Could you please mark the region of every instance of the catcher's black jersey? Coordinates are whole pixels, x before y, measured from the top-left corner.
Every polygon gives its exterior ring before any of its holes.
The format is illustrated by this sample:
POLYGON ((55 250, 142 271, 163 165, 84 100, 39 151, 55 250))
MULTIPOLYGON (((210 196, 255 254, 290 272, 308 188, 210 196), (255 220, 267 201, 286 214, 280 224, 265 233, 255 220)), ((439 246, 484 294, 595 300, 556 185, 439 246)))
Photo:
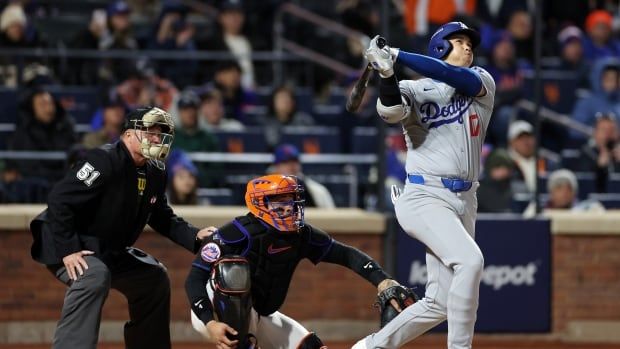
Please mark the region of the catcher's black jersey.
MULTIPOLYGON (((241 255, 248 259, 251 270, 251 290, 254 309, 261 315, 268 315, 278 310, 285 300, 292 276, 299 262, 305 258, 316 264, 322 261, 342 265, 354 271, 375 285, 388 277, 378 265, 366 254, 354 248, 336 241, 323 231, 309 225, 302 228, 299 233, 280 232, 251 214, 237 218, 222 227, 211 238, 204 241, 201 251, 194 261, 186 286, 191 304, 200 304, 199 300, 207 298, 206 287, 213 263, 221 256, 230 255, 241 255), (218 246, 212 249, 214 243, 218 246)), ((213 318, 210 310, 197 306, 194 310, 205 323, 213 318)))
POLYGON ((94 251, 96 256, 105 259, 108 252, 123 251, 126 246, 130 246, 136 241, 146 224, 150 225, 153 229, 193 252, 197 249, 195 239, 198 229, 174 214, 165 197, 166 173, 150 164, 137 169, 123 141, 87 152, 86 159, 67 172, 64 178, 55 185, 48 197, 48 208, 31 223, 34 242, 31 253, 34 259, 45 264, 60 263, 63 256, 85 249, 94 251))

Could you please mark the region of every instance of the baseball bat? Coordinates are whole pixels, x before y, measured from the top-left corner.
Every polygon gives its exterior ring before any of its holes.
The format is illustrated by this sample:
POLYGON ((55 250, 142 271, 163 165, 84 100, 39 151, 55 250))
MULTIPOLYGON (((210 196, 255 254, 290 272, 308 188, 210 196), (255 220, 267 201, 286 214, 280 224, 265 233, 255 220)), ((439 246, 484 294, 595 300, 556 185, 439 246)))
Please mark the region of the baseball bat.
MULTIPOLYGON (((360 105, 365 93, 373 69, 370 63, 368 63, 359 79, 356 82, 350 94, 347 99, 346 104, 346 110, 352 113, 357 111, 360 105)), ((377 40, 377 47, 382 48, 388 43, 384 37, 378 37, 377 40)))

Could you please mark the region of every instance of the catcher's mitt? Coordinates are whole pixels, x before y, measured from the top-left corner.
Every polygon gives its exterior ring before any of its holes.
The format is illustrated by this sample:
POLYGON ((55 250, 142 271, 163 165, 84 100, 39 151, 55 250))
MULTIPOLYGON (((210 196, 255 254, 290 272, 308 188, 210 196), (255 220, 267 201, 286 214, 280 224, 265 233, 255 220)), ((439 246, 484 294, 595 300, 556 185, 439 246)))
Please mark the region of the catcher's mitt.
POLYGON ((400 313, 393 305, 389 302, 394 299, 402 311, 407 307, 415 303, 419 298, 413 289, 400 285, 395 285, 383 290, 377 297, 375 305, 380 311, 381 328, 383 327, 400 313))

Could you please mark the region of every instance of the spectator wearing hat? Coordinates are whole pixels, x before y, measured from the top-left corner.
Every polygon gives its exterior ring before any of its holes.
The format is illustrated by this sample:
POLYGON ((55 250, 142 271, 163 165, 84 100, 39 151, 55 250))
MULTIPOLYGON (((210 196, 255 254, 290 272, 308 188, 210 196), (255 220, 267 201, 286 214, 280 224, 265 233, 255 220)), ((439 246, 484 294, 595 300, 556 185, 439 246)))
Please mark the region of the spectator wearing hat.
POLYGON ((169 203, 175 205, 197 205, 198 203, 197 195, 198 183, 198 178, 199 172, 197 168, 185 152, 178 150, 173 150, 171 153, 167 162, 167 166, 169 169, 169 182, 167 194, 169 203))
POLYGON ((620 136, 618 130, 617 119, 615 115, 609 113, 607 114, 601 113, 597 115, 593 133, 588 142, 581 147, 579 160, 576 167, 573 170, 581 172, 591 172, 595 173, 595 185, 596 191, 602 193, 607 192, 608 179, 610 173, 616 173, 620 171, 620 136))
POLYGON ((255 84, 254 67, 251 58, 253 49, 249 39, 243 32, 246 17, 244 8, 241 0, 223 0, 220 6, 218 17, 218 27, 214 35, 206 38, 197 43, 200 50, 221 51, 225 51, 229 52, 233 55, 241 70, 241 86, 246 89, 255 89, 255 84))
POLYGON ((599 59, 607 57, 616 57, 620 55, 620 42, 612 37, 612 27, 613 17, 608 11, 602 10, 595 10, 590 12, 586 18, 585 25, 586 36, 583 41, 584 49, 584 53, 587 60, 594 62, 599 59))
POLYGON ((537 177, 558 166, 551 161, 543 158, 539 158, 537 166, 535 157, 536 143, 533 126, 528 122, 521 120, 516 120, 510 124, 508 131, 508 152, 515 165, 515 176, 514 176, 516 187, 515 191, 533 193, 535 192, 537 177))
POLYGON ((241 84, 241 78, 242 72, 241 67, 236 60, 227 60, 219 62, 216 66, 213 81, 205 84, 200 88, 200 92, 209 91, 215 88, 221 93, 226 116, 233 118, 241 122, 245 125, 256 125, 258 122, 254 115, 251 116, 245 112, 257 104, 257 96, 252 90, 244 88, 241 84))
POLYGON ((566 27, 559 32, 557 36, 561 61, 559 68, 560 70, 574 74, 578 82, 578 86, 582 88, 587 88, 588 86, 589 65, 584 57, 583 40, 584 36, 582 31, 578 27, 570 25, 566 27))
MULTIPOLYGON (((17 4, 10 4, 4 8, 0 16, 0 48, 13 48, 13 49, 42 47, 46 46, 46 42, 41 38, 35 28, 28 25, 27 17, 22 7, 17 4)), ((40 59, 27 57, 17 57, 10 55, 0 54, 0 85, 4 85, 10 87, 16 87, 19 81, 18 74, 18 64, 29 64, 40 61, 40 59), (20 63, 17 59, 21 59, 20 63)))
POLYGON ((569 209, 575 211, 603 211, 605 208, 601 203, 595 200, 585 200, 580 202, 578 201, 579 191, 578 181, 574 173, 567 169, 560 169, 551 173, 548 178, 547 185, 547 190, 549 195, 549 199, 545 206, 546 209, 569 209))
POLYGON ((478 202, 478 212, 490 212, 494 213, 507 212, 511 211, 513 193, 512 186, 515 165, 507 151, 498 147, 489 154, 484 164, 483 177, 480 182, 480 187, 477 192, 478 202))
POLYGON ((281 144, 274 150, 274 161, 270 172, 285 175, 293 175, 298 177, 305 189, 305 207, 330 208, 336 207, 334 201, 329 191, 325 186, 302 173, 302 167, 300 161, 300 153, 297 147, 291 144, 281 144))
MULTIPOLYGON (((594 127, 596 113, 611 113, 615 115, 620 115, 620 60, 613 57, 606 57, 599 60, 594 64, 590 72, 590 80, 591 94, 577 101, 572 113, 573 120, 580 122, 588 126, 594 127)), ((571 130, 569 134, 572 142, 581 145, 586 142, 587 138, 582 134, 575 131, 571 130)))
MULTIPOLYGON (((178 126, 175 132, 175 147, 186 152, 219 152, 219 146, 216 137, 210 132, 204 129, 199 126, 198 111, 200 101, 197 95, 191 91, 184 91, 177 103, 178 113, 178 126)), ((211 187, 219 185, 219 178, 221 178, 218 173, 221 169, 221 165, 214 163, 201 163, 197 166, 199 170, 199 184, 203 187, 211 187)))
POLYGON ((522 60, 518 60, 515 54, 515 50, 514 41, 510 33, 505 31, 495 33, 491 47, 491 58, 489 64, 484 67, 495 80, 497 88, 494 103, 494 110, 488 131, 489 141, 497 146, 506 147, 506 135, 510 121, 515 117, 516 111, 514 106, 515 102, 522 98, 524 90, 524 72, 530 67, 522 60))
POLYGON ((88 149, 96 148, 102 145, 114 143, 119 140, 121 129, 124 121, 125 109, 123 104, 119 100, 113 99, 106 102, 102 108, 101 113, 103 124, 100 129, 86 133, 82 140, 82 144, 88 149))
MULTIPOLYGON (((94 9, 88 26, 80 31, 68 44, 69 48, 96 50, 138 50, 138 44, 132 33, 129 18, 131 10, 125 1, 114 1, 108 5, 107 9, 94 9)), ((70 60, 71 67, 65 80, 72 84, 109 84, 118 83, 129 77, 131 67, 135 66, 134 60, 126 58, 108 58, 100 60, 75 58, 70 60)))
MULTIPOLYGON (((156 50, 164 50, 182 52, 192 52, 196 50, 195 37, 195 27, 191 23, 187 21, 187 14, 189 10, 185 5, 174 3, 164 4, 155 28, 154 34, 149 41, 148 48, 156 50)), ((198 83, 194 76, 198 68, 198 64, 197 60, 179 59, 167 60, 158 62, 157 69, 161 76, 174 82, 177 87, 182 88, 188 85, 194 85, 198 83)))

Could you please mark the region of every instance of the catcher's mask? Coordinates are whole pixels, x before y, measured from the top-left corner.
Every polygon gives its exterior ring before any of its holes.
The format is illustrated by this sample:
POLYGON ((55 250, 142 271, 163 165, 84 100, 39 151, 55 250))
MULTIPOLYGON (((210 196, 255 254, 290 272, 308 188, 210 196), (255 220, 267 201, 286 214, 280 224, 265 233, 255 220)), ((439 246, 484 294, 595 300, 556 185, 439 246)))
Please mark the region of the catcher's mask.
POLYGON ((141 154, 150 161, 157 167, 163 170, 166 167, 164 162, 170 152, 172 143, 174 138, 174 124, 171 116, 168 112, 156 107, 147 107, 145 108, 139 108, 129 113, 126 118, 123 126, 123 130, 132 129, 136 131, 135 134, 140 144, 141 154))
POLYGON ((247 189, 245 197, 246 205, 252 214, 280 231, 295 232, 304 226, 304 190, 297 177, 278 174, 274 174, 256 178, 249 181, 247 185, 247 189))

